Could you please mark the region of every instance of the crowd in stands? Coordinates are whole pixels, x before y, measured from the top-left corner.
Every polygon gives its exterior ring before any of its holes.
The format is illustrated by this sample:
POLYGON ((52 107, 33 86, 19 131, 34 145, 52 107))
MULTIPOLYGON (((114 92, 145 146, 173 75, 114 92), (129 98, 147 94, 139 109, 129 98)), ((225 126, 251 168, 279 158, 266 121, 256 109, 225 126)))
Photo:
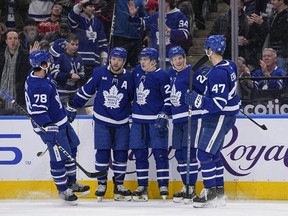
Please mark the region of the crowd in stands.
MULTIPOLYGON (((82 59, 76 69, 71 62, 71 71, 78 74, 84 67, 84 77, 81 83, 88 80, 94 68, 108 63, 109 50, 115 47, 124 47, 128 53, 125 67, 132 69, 137 65, 140 51, 144 47, 151 47, 158 48, 159 42, 159 35, 158 28, 159 22, 158 15, 159 1, 155 0, 55 0, 1 0, 0 5, 0 83, 1 89, 6 89, 13 96, 20 105, 24 107, 24 80, 31 69, 28 61, 29 51, 36 49, 43 49, 49 51, 56 62, 58 57, 65 52, 67 44, 72 43, 66 39, 71 38, 77 41, 76 55, 82 59)), ((240 77, 262 77, 287 76, 288 54, 288 0, 237 0, 239 20, 238 40, 240 61, 238 61, 238 73, 240 77), (245 70, 240 70, 245 63, 245 70), (266 52, 272 55, 267 58, 266 52)), ((165 0, 165 9, 167 16, 165 28, 165 42, 167 46, 167 53, 170 46, 179 45, 187 52, 192 45, 193 30, 198 29, 205 29, 205 14, 203 14, 203 4, 208 4, 208 12, 216 12, 219 0, 165 0), (182 22, 182 26, 177 25, 182 22)), ((231 60, 231 9, 225 13, 220 14, 215 21, 209 35, 224 35, 227 40, 227 46, 224 57, 231 60)), ((288 82, 284 78, 277 80, 242 80, 241 85, 245 83, 245 88, 252 89, 281 89, 286 87, 288 82)), ((12 114, 11 107, 0 95, 0 114, 12 114)), ((230 5, 230 0, 220 0, 226 3, 230 5)), ((66 79, 72 79, 72 75, 66 79)))

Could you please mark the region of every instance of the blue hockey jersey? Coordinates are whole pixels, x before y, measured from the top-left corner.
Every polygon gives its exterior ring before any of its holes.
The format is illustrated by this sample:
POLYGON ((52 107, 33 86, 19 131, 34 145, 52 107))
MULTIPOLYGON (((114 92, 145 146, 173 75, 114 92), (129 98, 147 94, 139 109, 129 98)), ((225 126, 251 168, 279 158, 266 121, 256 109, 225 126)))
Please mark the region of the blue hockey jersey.
MULTIPOLYGON (((282 89, 284 84, 283 83, 283 79, 267 80, 263 79, 265 80, 254 80, 253 83, 255 88, 257 89, 261 89, 265 90, 270 89, 282 89)), ((285 76, 285 70, 276 66, 276 68, 272 71, 273 72, 269 75, 274 77, 279 76, 285 76)), ((258 70, 257 70, 252 73, 252 77, 265 77, 265 76, 262 70, 260 69, 258 70)))
POLYGON ((237 93, 237 67, 233 61, 227 60, 223 60, 212 68, 208 75, 207 84, 206 89, 204 95, 204 100, 202 110, 203 108, 203 118, 209 117, 211 115, 234 115, 238 113, 240 108, 240 99, 237 93))
POLYGON ((81 87, 75 96, 73 100, 73 105, 78 108, 83 107, 86 102, 96 93, 94 103, 93 114, 93 118, 95 121, 108 126, 117 126, 125 124, 129 122, 129 116, 131 113, 131 106, 133 98, 133 92, 134 86, 131 72, 124 69, 123 73, 118 75, 114 74, 109 70, 109 66, 102 66, 94 69, 92 76, 85 85, 81 87))
MULTIPOLYGON (((171 29, 171 32, 165 34, 166 55, 168 58, 168 53, 170 48, 178 45, 182 45, 179 42, 187 40, 189 36, 189 29, 188 22, 186 17, 179 9, 175 8, 166 14, 166 20, 165 24, 171 29)), ((143 19, 139 17, 129 17, 130 21, 140 24, 143 27, 150 32, 152 39, 151 47, 157 49, 158 51, 159 47, 159 27, 158 29, 159 21, 159 12, 155 12, 150 16, 146 17, 143 19)))
POLYGON ((171 114, 170 91, 170 81, 169 74, 164 70, 160 68, 153 72, 144 72, 139 64, 133 69, 133 77, 135 84, 135 91, 133 104, 132 117, 133 122, 144 123, 151 123, 157 119, 157 114, 161 113, 165 113, 169 115, 171 114))
MULTIPOLYGON (((28 112, 35 121, 42 127, 48 124, 52 123, 56 124, 60 128, 64 126, 67 122, 66 112, 61 102, 57 91, 55 85, 51 80, 50 76, 43 78, 33 75, 32 71, 27 78, 25 84, 25 93, 26 107, 28 112)), ((39 132, 40 131, 32 122, 35 132, 39 132)))
MULTIPOLYGON (((186 122, 188 121, 188 105, 185 104, 185 95, 189 89, 189 83, 190 75, 192 68, 191 64, 183 70, 178 72, 172 68, 169 72, 171 81, 171 91, 170 98, 172 106, 171 108, 172 116, 173 123, 186 122)), ((203 70, 200 67, 193 75, 193 81, 192 90, 196 91, 199 94, 204 94, 206 87, 206 83, 208 74, 211 70, 203 70)), ((192 118, 197 119, 202 117, 202 109, 199 109, 193 106, 192 109, 192 118)))
POLYGON ((85 82, 84 81, 84 67, 82 59, 79 55, 70 56, 70 55, 66 53, 62 53, 56 61, 51 67, 51 75, 56 82, 57 84, 57 89, 59 93, 76 93, 78 89, 78 85, 79 81, 85 82), (75 81, 71 79, 71 73, 75 73, 79 75, 81 79, 76 82, 75 81))
POLYGON ((100 66, 100 54, 103 52, 108 53, 107 39, 105 34, 103 25, 101 21, 97 18, 93 16, 89 19, 80 14, 77 14, 81 12, 77 10, 77 6, 75 5, 68 15, 68 23, 72 29, 71 32, 77 34, 79 38, 79 43, 78 52, 81 56, 85 65, 91 65, 100 66))

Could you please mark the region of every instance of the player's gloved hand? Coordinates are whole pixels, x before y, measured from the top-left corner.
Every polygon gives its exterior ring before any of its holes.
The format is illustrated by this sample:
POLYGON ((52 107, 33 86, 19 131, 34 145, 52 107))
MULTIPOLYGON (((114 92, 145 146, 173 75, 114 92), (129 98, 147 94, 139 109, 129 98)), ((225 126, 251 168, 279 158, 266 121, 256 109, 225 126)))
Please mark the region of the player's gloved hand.
POLYGON ((185 103, 188 105, 190 105, 200 109, 201 108, 202 108, 204 101, 204 100, 203 96, 199 94, 194 91, 190 92, 192 93, 187 92, 185 95, 185 103))
POLYGON ((161 113, 157 115, 157 119, 155 120, 154 127, 160 131, 160 132, 164 132, 168 130, 168 117, 165 113, 161 113))
POLYGON ((67 105, 66 109, 68 120, 71 124, 74 120, 77 114, 77 107, 73 106, 72 102, 68 102, 67 105))
POLYGON ((43 139, 46 144, 49 143, 56 143, 57 135, 59 131, 58 126, 54 124, 51 124, 47 125, 47 126, 43 128, 46 132, 44 134, 43 139))

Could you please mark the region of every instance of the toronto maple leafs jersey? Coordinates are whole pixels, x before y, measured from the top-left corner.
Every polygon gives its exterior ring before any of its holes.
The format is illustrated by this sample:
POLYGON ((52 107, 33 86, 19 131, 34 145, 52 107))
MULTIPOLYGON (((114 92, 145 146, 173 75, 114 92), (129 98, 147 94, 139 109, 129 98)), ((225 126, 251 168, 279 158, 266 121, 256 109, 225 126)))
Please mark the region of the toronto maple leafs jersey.
MULTIPOLYGON (((61 102, 57 91, 55 85, 51 80, 50 76, 43 78, 33 75, 32 71, 28 76, 25 83, 25 93, 26 107, 28 112, 35 121, 42 127, 47 125, 51 123, 55 124, 61 128, 67 124, 67 119, 66 112, 61 102)), ((39 129, 32 123, 35 131, 39 133, 39 129)))
MULTIPOLYGON (((171 32, 169 33, 165 33, 166 56, 168 57, 168 53, 170 48, 182 44, 178 43, 187 40, 189 35, 189 29, 188 22, 186 17, 179 9, 175 8, 166 14, 165 23, 171 30, 171 32)), ((139 17, 136 16, 132 18, 132 17, 129 18, 132 22, 140 24, 143 27, 150 32, 151 38, 152 39, 151 46, 153 48, 159 49, 159 12, 155 12, 150 16, 148 16, 143 19, 139 17)))
MULTIPOLYGON (((172 115, 172 119, 173 123, 186 122, 188 121, 188 105, 185 104, 185 95, 189 89, 189 83, 190 75, 192 68, 191 64, 183 70, 178 72, 172 68, 169 72, 170 77, 171 81, 171 91, 170 98, 172 106, 171 109, 172 115)), ((193 82, 192 89, 199 94, 204 94, 208 73, 211 71, 208 69, 203 71, 200 67, 193 75, 193 82)), ((199 109, 193 106, 192 109, 192 118, 197 119, 202 117, 202 109, 199 109)))
POLYGON ((203 118, 207 118, 211 115, 224 115, 228 116, 230 115, 234 115, 238 113, 240 108, 240 101, 239 97, 237 93, 237 67, 233 61, 227 60, 223 60, 213 67, 212 68, 208 75, 207 84, 206 89, 204 95, 203 108, 202 106, 203 112, 203 118))
POLYGON ((117 75, 112 73, 107 66, 103 66, 94 68, 92 76, 85 85, 81 87, 75 96, 72 103, 78 108, 83 107, 86 102, 96 93, 94 101, 93 119, 97 122, 109 126, 117 126, 125 124, 129 122, 129 117, 131 113, 131 106, 133 98, 133 92, 134 86, 131 72, 124 69, 122 74, 117 75))
MULTIPOLYGON (((283 79, 267 80, 263 79, 265 80, 257 80, 253 81, 254 87, 257 89, 261 89, 265 90, 270 89, 282 89, 283 87, 283 79)), ((276 66, 274 70, 271 72, 270 76, 274 76, 272 77, 279 76, 285 76, 285 70, 276 66)), ((252 73, 252 77, 265 77, 265 76, 262 70, 260 68, 252 73)))
POLYGON ((79 38, 79 43, 78 52, 81 56, 85 65, 91 65, 100 66, 100 54, 103 52, 108 53, 107 39, 105 34, 103 25, 101 21, 97 18, 93 16, 89 19, 89 18, 83 16, 78 10, 77 6, 76 4, 69 13, 68 18, 68 23, 71 28, 71 32, 77 34, 79 38))
POLYGON ((84 81, 84 67, 82 59, 79 55, 74 55, 72 56, 66 53, 62 53, 56 61, 51 67, 51 74, 54 80, 56 81, 57 85, 57 89, 59 93, 65 93, 69 94, 72 93, 76 93, 78 89, 78 85, 79 81, 85 82, 84 81), (71 79, 71 73, 77 73, 80 77, 80 78, 76 83, 75 81, 71 79))
POLYGON ((161 113, 165 113, 169 115, 171 114, 170 91, 170 80, 168 72, 160 68, 153 72, 144 72, 139 64, 133 69, 133 77, 135 85, 135 89, 132 114, 132 118, 133 122, 144 123, 150 123, 157 119, 157 114, 161 113))

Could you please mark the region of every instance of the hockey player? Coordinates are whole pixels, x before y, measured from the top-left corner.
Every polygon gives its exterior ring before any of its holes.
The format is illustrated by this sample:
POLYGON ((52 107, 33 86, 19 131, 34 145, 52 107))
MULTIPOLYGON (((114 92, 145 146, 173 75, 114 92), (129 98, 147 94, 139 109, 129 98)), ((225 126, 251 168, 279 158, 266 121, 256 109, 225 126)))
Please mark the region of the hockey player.
MULTIPOLYGON (((193 107, 192 112, 192 117, 191 130, 188 132, 188 107, 185 103, 185 94, 189 88, 189 79, 192 67, 192 66, 186 64, 186 57, 185 50, 179 46, 174 46, 169 51, 169 56, 172 68, 169 72, 171 81, 171 91, 170 98, 172 106, 171 110, 172 112, 173 133, 172 138, 172 146, 175 151, 175 157, 178 163, 177 169, 181 176, 182 181, 184 185, 181 191, 178 192, 173 195, 173 202, 180 202, 184 199, 184 203, 189 203, 195 195, 195 186, 198 174, 198 164, 196 156, 196 152, 201 126, 201 120, 202 114, 201 109, 193 107), (188 186, 189 184, 188 194, 186 193, 187 177, 187 153, 188 133, 190 133, 191 139, 189 173, 189 179, 188 186)), ((209 73, 211 67, 205 67, 196 71, 193 78, 193 90, 197 91, 200 95, 204 93, 207 73, 209 73)))
POLYGON ((103 24, 98 18, 94 16, 95 12, 95 8, 96 0, 82 0, 75 5, 68 15, 68 23, 71 28, 71 32, 77 34, 79 38, 79 43, 78 52, 81 56, 83 60, 85 68, 85 78, 89 79, 92 74, 93 68, 102 65, 106 64, 108 53, 107 39, 104 30, 103 24))
POLYGON ((84 186, 76 181, 76 167, 75 163, 67 158, 58 148, 55 144, 57 142, 75 159, 77 152, 77 147, 80 142, 73 128, 67 120, 66 112, 61 103, 55 86, 47 74, 49 70, 51 57, 49 53, 43 50, 36 50, 31 53, 29 57, 30 63, 33 69, 27 78, 25 85, 25 97, 27 110, 33 120, 43 127, 46 132, 42 132, 32 123, 35 132, 40 136, 44 143, 46 143, 50 156, 50 169, 52 177, 59 192, 60 198, 73 205, 77 204, 77 197, 73 192, 82 192, 81 196, 90 193, 90 186, 84 186))
POLYGON ((57 88, 61 102, 65 107, 68 102, 70 97, 72 99, 78 90, 78 87, 84 85, 84 67, 83 62, 81 56, 77 53, 79 42, 78 36, 74 34, 69 34, 66 39, 66 47, 64 53, 60 55, 56 61, 51 67, 51 74, 53 78, 57 83, 57 88))
MULTIPOLYGON (((127 200, 131 200, 131 192, 123 186, 127 166, 129 145, 129 135, 130 131, 129 122, 129 116, 131 113, 131 103, 133 99, 133 91, 134 87, 132 77, 132 73, 123 68, 127 55, 125 48, 116 47, 111 50, 109 64, 108 66, 102 66, 94 69, 92 76, 89 80, 78 92, 75 96, 72 102, 67 105, 68 115, 71 123, 73 121, 76 115, 77 108, 81 107, 97 92, 95 97, 94 104, 93 121, 94 119, 94 146, 96 150, 95 159, 95 170, 100 171, 108 168, 111 155, 111 149, 113 153, 112 169, 114 172, 114 199, 119 201, 122 196, 127 200)), ((100 202, 107 191, 107 176, 98 178, 98 186, 95 194, 100 202)))
POLYGON ((156 163, 157 177, 158 184, 161 196, 165 199, 168 194, 169 173, 168 152, 168 130, 167 125, 171 107, 170 100, 170 79, 167 72, 157 67, 159 54, 157 50, 153 48, 144 48, 140 54, 140 64, 136 66, 133 72, 133 77, 135 84, 135 90, 132 114, 132 123, 130 137, 130 149, 132 149, 135 156, 136 170, 138 182, 138 188, 133 193, 133 200, 148 201, 147 190, 149 177, 148 172, 149 168, 148 155, 149 148, 152 148, 152 152, 156 163))
POLYGON ((194 91, 186 95, 186 102, 188 105, 192 105, 203 110, 203 116, 202 118, 203 124, 199 141, 197 157, 200 162, 204 187, 199 196, 195 197, 193 200, 194 207, 213 207, 217 206, 216 199, 221 200, 224 196, 224 182, 223 173, 224 171, 223 164, 220 153, 224 140, 225 136, 234 125, 236 120, 236 115, 239 111, 240 105, 240 101, 237 92, 237 68, 234 62, 223 59, 223 55, 226 45, 226 39, 220 35, 214 35, 207 38, 205 45, 206 54, 213 65, 213 66, 207 77, 206 91, 202 95, 194 91))

